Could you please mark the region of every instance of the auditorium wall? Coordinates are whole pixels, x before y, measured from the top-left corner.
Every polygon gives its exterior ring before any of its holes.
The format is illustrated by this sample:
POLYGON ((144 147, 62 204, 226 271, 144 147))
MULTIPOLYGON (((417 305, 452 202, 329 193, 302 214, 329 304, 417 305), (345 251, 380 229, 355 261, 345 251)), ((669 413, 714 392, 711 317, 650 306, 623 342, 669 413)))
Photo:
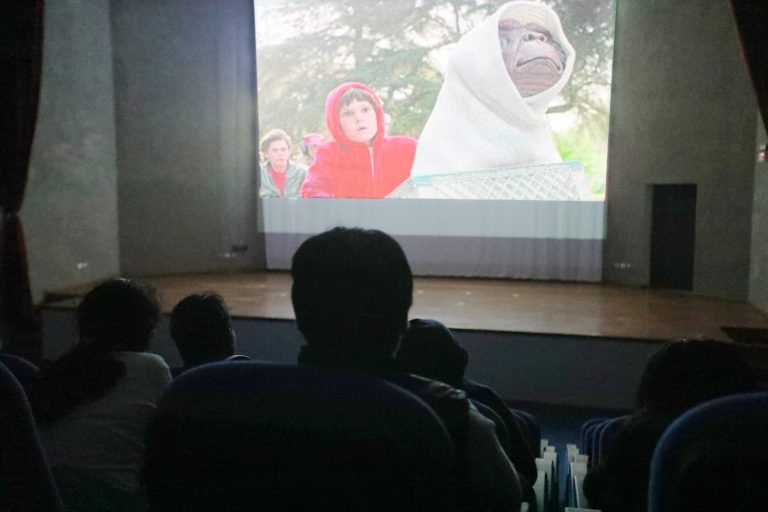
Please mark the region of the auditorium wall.
MULTIPOLYGON (((200 0, 151 1, 61 0, 47 3, 44 68, 40 111, 29 182, 22 216, 26 230, 34 298, 39 302, 44 290, 96 280, 114 274, 152 274, 263 267, 263 240, 258 238, 258 216, 252 209, 254 152, 252 15, 250 2, 230 0, 223 4, 200 0)), ((603 277, 610 282, 641 286, 648 285, 651 184, 695 183, 698 187, 694 293, 742 299, 764 304, 768 269, 764 248, 768 220, 764 219, 766 188, 762 174, 755 183, 756 104, 738 48, 738 37, 726 2, 719 0, 681 0, 674 2, 618 2, 603 277)))
POLYGON ((651 204, 652 184, 696 184, 697 189, 693 292, 702 295, 747 300, 749 287, 756 118, 757 106, 744 62, 740 56, 738 37, 728 3, 721 0, 681 0, 673 2, 617 2, 617 16, 607 188, 607 220, 603 276, 609 282, 641 286, 649 283, 651 204))
POLYGON ((255 211, 254 128, 255 64, 252 3, 245 1, 176 0, 162 3, 154 0, 115 1, 111 2, 114 55, 121 271, 126 274, 146 275, 177 272, 219 271, 263 266, 263 255, 257 235, 255 211))
POLYGON ((74 284, 93 281, 119 273, 117 195, 116 184, 117 180, 111 33, 110 35, 109 0, 58 0, 45 3, 43 64, 39 109, 28 182, 21 215, 25 230, 33 300, 40 301, 46 291, 74 284))
MULTIPOLYGON (((762 310, 768 313, 768 158, 762 162, 756 162, 755 167, 752 237, 750 285, 749 301, 762 310)), ((762 119, 758 119, 757 148, 763 148, 768 142, 768 138, 762 119)))

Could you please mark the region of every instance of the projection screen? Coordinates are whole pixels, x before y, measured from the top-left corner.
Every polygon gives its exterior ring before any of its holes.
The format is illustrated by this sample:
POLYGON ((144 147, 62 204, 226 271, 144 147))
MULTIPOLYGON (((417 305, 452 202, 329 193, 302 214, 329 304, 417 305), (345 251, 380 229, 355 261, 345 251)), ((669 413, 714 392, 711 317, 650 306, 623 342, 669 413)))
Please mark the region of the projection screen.
POLYGON ((262 161, 259 168, 260 228, 265 234, 268 268, 287 269, 296 247, 308 236, 338 224, 382 229, 401 241, 416 274, 475 276, 594 281, 600 280, 613 42, 613 0, 481 2, 466 0, 255 1, 259 136, 262 161))

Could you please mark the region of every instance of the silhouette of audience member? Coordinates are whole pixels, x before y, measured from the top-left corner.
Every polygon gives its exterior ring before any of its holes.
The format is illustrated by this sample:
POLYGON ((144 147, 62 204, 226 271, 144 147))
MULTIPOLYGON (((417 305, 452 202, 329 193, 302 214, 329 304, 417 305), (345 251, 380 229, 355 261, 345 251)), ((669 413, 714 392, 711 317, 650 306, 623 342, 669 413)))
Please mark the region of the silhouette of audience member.
POLYGON ((230 315, 221 296, 214 293, 192 294, 181 300, 172 311, 170 321, 170 329, 172 337, 184 361, 184 367, 172 370, 174 377, 195 366, 215 361, 249 359, 242 355, 234 355, 236 340, 236 335, 231 326, 230 315))
POLYGON ((656 444, 668 426, 685 411, 699 404, 726 395, 753 391, 757 388, 749 375, 749 367, 742 358, 739 348, 733 344, 711 340, 682 340, 667 344, 650 358, 642 376, 637 393, 637 409, 625 422, 608 448, 606 460, 587 474, 584 483, 584 491, 592 508, 599 508, 605 512, 622 511, 645 511, 647 506, 647 488, 650 470, 650 463, 656 444))
POLYGON ((463 390, 471 400, 476 401, 488 407, 499 416, 508 435, 508 445, 504 447, 507 454, 519 474, 524 493, 524 499, 529 500, 535 497, 531 486, 536 481, 537 475, 535 460, 524 433, 520 428, 506 404, 493 390, 463 377, 468 361, 468 355, 465 349, 459 345, 452 333, 446 326, 436 320, 414 319, 409 322, 408 329, 402 338, 396 357, 406 371, 446 383, 455 388, 463 390))
POLYGON ((129 509, 139 485, 139 471, 143 463, 145 430, 149 419, 171 379, 168 367, 161 357, 147 352, 151 336, 159 317, 159 309, 154 290, 133 280, 113 279, 95 287, 83 299, 77 309, 79 340, 72 350, 54 362, 30 388, 30 398, 40 429, 40 437, 66 507, 71 510, 100 510, 104 507, 113 510, 129 509))
POLYGON ((405 255, 397 242, 381 231, 338 227, 310 238, 301 245, 293 257, 291 272, 293 278, 292 299, 298 327, 306 341, 298 357, 300 364, 323 367, 368 374, 386 379, 415 393, 431 406, 441 418, 452 436, 460 464, 468 471, 469 479, 459 483, 469 485, 471 495, 464 497, 479 509, 502 510, 518 510, 521 502, 519 482, 516 471, 503 451, 494 432, 494 424, 471 407, 463 394, 445 384, 406 374, 394 358, 400 337, 407 329, 407 317, 412 301, 412 274, 405 255))

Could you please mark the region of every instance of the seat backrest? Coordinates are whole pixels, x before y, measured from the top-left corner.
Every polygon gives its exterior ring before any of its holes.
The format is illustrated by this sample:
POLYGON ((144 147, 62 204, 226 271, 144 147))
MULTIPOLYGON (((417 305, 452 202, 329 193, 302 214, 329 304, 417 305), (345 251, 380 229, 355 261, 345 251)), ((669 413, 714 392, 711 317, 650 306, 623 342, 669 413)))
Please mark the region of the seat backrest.
POLYGON ((584 452, 588 455, 593 467, 597 465, 595 457, 597 451, 596 447, 599 437, 599 432, 609 419, 603 418, 601 421, 592 423, 591 425, 587 427, 585 435, 585 445, 584 452))
POLYGON ((35 424, 27 398, 19 382, 4 364, 0 362, 0 507, 4 511, 44 511, 63 510, 60 499, 38 437, 35 424))
POLYGON ((600 417, 595 417, 587 420, 583 423, 580 429, 581 446, 580 447, 582 453, 587 453, 587 430, 592 426, 596 424, 604 422, 608 418, 600 417))
POLYGON ((538 422, 534 416, 526 411, 513 408, 509 408, 511 414, 522 428, 530 447, 531 453, 535 455, 540 452, 541 434, 540 428, 538 422))
POLYGON ((606 421, 603 428, 598 433, 596 457, 594 464, 598 465, 606 458, 607 450, 615 436, 627 418, 627 416, 620 416, 606 421))
POLYGON ((19 382, 22 386, 22 388, 26 389, 28 383, 39 374, 39 368, 32 363, 18 356, 11 354, 0 352, 0 360, 19 382))
POLYGON ((420 398, 389 382, 374 377, 315 368, 246 361, 207 364, 184 373, 168 389, 148 430, 145 478, 152 510, 388 510, 417 508, 433 510, 456 510, 457 466, 449 435, 439 418, 420 398))
POLYGON ((752 393, 720 398, 693 408, 673 422, 658 442, 651 463, 648 500, 650 512, 673 511, 677 512, 700 510, 716 511, 720 510, 737 511, 768 510, 768 393, 752 393))

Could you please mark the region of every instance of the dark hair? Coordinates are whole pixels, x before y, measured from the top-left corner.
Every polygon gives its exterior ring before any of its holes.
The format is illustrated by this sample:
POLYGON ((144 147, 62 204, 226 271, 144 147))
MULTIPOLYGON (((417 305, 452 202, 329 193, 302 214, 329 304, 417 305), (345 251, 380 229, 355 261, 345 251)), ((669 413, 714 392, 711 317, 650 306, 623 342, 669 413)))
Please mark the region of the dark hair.
POLYGON ((696 405, 724 395, 753 391, 756 386, 750 375, 750 369, 743 359, 739 346, 729 343, 706 339, 704 340, 684 340, 668 343, 651 357, 642 375, 637 395, 637 403, 640 408, 650 412, 678 414, 696 405))
POLYGON ((291 149, 292 143, 290 136, 283 130, 278 128, 275 128, 268 131, 262 138, 259 145, 261 153, 266 153, 273 142, 280 141, 284 141, 287 145, 289 150, 291 149))
POLYGON ((377 100, 371 93, 363 89, 356 87, 351 87, 342 94, 338 102, 338 111, 340 111, 342 107, 347 106, 352 103, 352 101, 368 102, 372 107, 377 108, 377 100))
POLYGON ((411 270, 402 248, 392 237, 378 230, 338 227, 307 239, 299 248, 293 258, 291 272, 293 279, 291 296, 298 326, 308 343, 319 343, 356 346, 357 336, 363 333, 392 345, 378 348, 393 351, 399 337, 405 329, 408 311, 411 305, 413 287, 411 270))
POLYGON ((170 332, 186 365, 195 365, 224 359, 234 354, 234 334, 231 328, 230 315, 222 297, 214 293, 207 292, 202 294, 193 294, 180 301, 172 311, 170 321, 170 332))
POLYGON ((408 329, 402 338, 396 357, 408 372, 444 382, 456 388, 460 387, 468 361, 468 355, 465 349, 458 344, 450 330, 440 322, 433 320, 414 319, 409 322, 408 329))
POLYGON ((86 294, 77 309, 79 332, 79 342, 72 350, 55 361, 39 380, 30 386, 30 402, 38 422, 48 423, 64 416, 79 406, 103 397, 125 374, 125 364, 111 357, 111 351, 144 351, 148 349, 151 336, 159 316, 159 307, 153 288, 134 280, 115 278, 100 284, 86 294))
POLYGON ((105 282, 92 289, 83 299, 77 309, 80 342, 106 350, 127 351, 146 351, 149 347, 150 338, 159 318, 159 306, 154 288, 131 279, 117 278, 105 282))

